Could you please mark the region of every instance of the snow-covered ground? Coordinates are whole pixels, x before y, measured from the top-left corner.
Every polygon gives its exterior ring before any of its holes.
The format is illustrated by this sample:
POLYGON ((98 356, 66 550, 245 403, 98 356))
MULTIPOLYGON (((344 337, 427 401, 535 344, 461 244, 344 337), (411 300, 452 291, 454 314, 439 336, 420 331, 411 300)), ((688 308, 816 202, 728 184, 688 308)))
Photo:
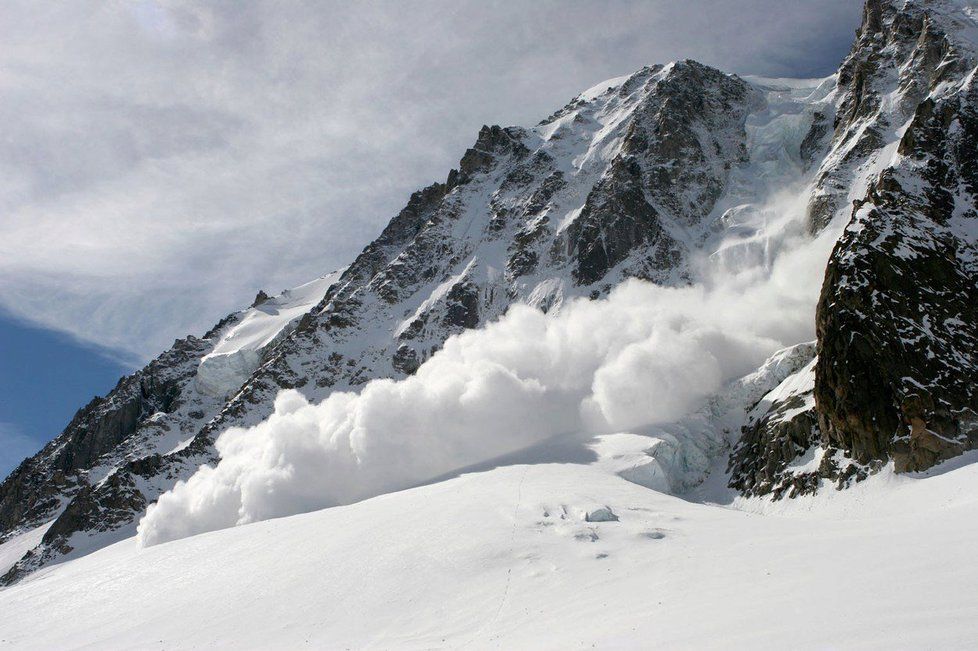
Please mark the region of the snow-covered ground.
POLYGON ((46 523, 42 525, 13 536, 0 545, 0 574, 7 572, 25 553, 36 546, 52 523, 46 523))
POLYGON ((925 477, 897 477, 886 471, 848 491, 775 503, 752 501, 723 506, 686 501, 627 482, 597 464, 563 463, 506 466, 331 509, 213 532, 143 549, 132 538, 79 559, 41 570, 20 584, 0 591, 0 648, 74 649, 79 648, 176 649, 192 648, 445 649, 971 648, 978 633, 978 563, 974 563, 974 543, 978 536, 978 464, 959 461, 925 477))

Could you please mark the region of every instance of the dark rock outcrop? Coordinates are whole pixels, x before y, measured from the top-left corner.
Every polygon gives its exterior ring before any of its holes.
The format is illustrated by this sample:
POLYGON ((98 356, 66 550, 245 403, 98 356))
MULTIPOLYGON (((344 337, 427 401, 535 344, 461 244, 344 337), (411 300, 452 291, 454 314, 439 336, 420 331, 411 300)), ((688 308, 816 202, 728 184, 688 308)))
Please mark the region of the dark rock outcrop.
MULTIPOLYGON (((818 353, 813 393, 814 407, 783 421, 775 410, 749 427, 731 460, 731 486, 749 494, 794 494, 816 490, 823 479, 842 486, 867 476, 892 461, 897 472, 924 470, 978 445, 978 278, 978 96, 973 75, 978 66, 975 43, 960 33, 970 22, 955 2, 868 1, 852 52, 840 68, 832 145, 816 176, 816 190, 810 206, 811 230, 819 231, 835 219, 848 221, 831 254, 817 308, 818 353), (802 456, 817 447, 823 460, 804 474, 791 471, 802 456), (850 206, 843 205, 853 186, 867 188, 850 206)), ((806 142, 817 139, 817 119, 806 142)))
MULTIPOLYGON (((903 107, 914 107, 897 149, 900 159, 876 178, 864 199, 855 205, 852 220, 833 251, 818 308, 819 359, 815 391, 820 425, 825 438, 860 464, 892 458, 898 471, 922 470, 978 445, 978 393, 974 381, 978 367, 978 235, 976 160, 978 156, 978 95, 973 78, 975 54, 955 43, 952 18, 925 12, 896 12, 891 3, 868 2, 862 37, 890 44, 915 33, 899 87, 903 107)), ((856 114, 870 110, 854 91, 849 94, 847 113, 856 114)))
POLYGON ((121 379, 114 389, 103 398, 96 398, 77 412, 62 434, 53 440, 34 456, 20 464, 0 485, 0 536, 16 531, 21 528, 35 526, 57 514, 64 500, 90 488, 86 472, 102 461, 103 456, 115 452, 126 455, 121 447, 143 426, 151 427, 150 418, 155 414, 171 413, 181 405, 181 390, 194 376, 199 358, 209 349, 214 330, 202 339, 191 337, 176 341, 171 349, 161 355, 140 371, 121 379))
POLYGON ((731 454, 729 469, 731 473, 730 486, 747 496, 764 495, 770 494, 777 499, 815 492, 819 485, 820 476, 816 469, 793 473, 790 467, 820 443, 817 419, 813 410, 804 410, 805 395, 794 395, 789 399, 778 403, 761 418, 745 427, 740 441, 731 454))

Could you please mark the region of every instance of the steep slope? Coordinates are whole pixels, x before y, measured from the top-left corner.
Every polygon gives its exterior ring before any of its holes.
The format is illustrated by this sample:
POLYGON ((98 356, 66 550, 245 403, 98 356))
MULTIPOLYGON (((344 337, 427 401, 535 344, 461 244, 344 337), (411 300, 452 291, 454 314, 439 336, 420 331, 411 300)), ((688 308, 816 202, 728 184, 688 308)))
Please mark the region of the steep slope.
POLYGON ((906 2, 869 0, 852 52, 840 68, 832 132, 817 118, 809 141, 831 137, 831 150, 818 168, 810 211, 811 228, 816 232, 835 220, 848 222, 829 261, 817 313, 818 360, 804 396, 805 410, 791 410, 791 419, 776 416, 791 405, 782 398, 773 402, 771 415, 755 420, 732 459, 732 487, 751 494, 793 494, 816 490, 824 478, 842 487, 893 460, 898 470, 921 470, 978 445, 978 395, 974 383, 978 360, 976 166, 978 127, 974 76, 978 62, 978 11, 969 3, 957 0, 906 2))
POLYGON ((884 99, 880 87, 866 82, 859 104, 894 101, 897 105, 887 117, 899 138, 890 165, 880 172, 854 210, 853 217, 831 258, 818 313, 820 352, 815 391, 821 428, 829 443, 848 452, 856 462, 866 464, 892 457, 898 470, 920 470, 978 445, 978 393, 974 381, 978 368, 978 154, 978 89, 974 80, 978 60, 978 12, 960 2, 935 3, 929 12, 894 12, 892 7, 869 6, 855 56, 875 76, 898 75, 897 87, 884 99), (920 35, 912 50, 901 49, 899 37, 907 29, 920 35))

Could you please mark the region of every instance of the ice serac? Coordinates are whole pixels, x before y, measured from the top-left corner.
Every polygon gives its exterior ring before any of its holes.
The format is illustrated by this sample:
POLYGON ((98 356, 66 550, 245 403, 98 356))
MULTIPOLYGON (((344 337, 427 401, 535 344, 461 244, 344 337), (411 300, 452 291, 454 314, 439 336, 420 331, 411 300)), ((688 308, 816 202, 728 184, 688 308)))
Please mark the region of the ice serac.
POLYGON ((823 120, 816 119, 807 142, 826 141, 828 151, 817 169, 809 209, 811 230, 818 231, 840 221, 846 224, 830 258, 817 310, 818 354, 808 408, 785 420, 777 415, 791 404, 782 400, 749 427, 732 461, 731 485, 749 494, 791 495, 816 490, 823 479, 844 486, 892 461, 898 471, 922 470, 978 446, 978 395, 974 381, 978 367, 978 215, 975 196, 978 189, 978 97, 975 86, 978 46, 978 11, 972 3, 956 0, 910 1, 868 0, 853 49, 840 68, 834 104, 823 120))
POLYGON ((236 323, 225 329, 212 349, 200 359, 195 379, 196 387, 201 393, 225 399, 242 385, 262 363, 263 355, 290 334, 298 320, 321 301, 327 290, 341 274, 342 270, 286 291, 279 296, 271 297, 260 291, 251 308, 239 314, 236 323))

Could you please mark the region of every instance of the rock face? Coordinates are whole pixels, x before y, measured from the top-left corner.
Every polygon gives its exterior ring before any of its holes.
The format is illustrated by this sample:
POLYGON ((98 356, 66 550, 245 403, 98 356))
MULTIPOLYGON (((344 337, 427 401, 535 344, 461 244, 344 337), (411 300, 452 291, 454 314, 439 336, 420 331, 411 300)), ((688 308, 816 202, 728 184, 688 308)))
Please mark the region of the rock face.
MULTIPOLYGON (((174 347, 161 355, 140 371, 122 379, 106 398, 96 398, 77 412, 63 433, 36 455, 20 464, 0 487, 0 525, 3 531, 11 531, 22 523, 37 523, 49 518, 63 508, 62 500, 88 488, 89 482, 86 472, 98 465, 103 455, 114 453, 124 457, 126 448, 140 429, 156 429, 158 421, 154 416, 173 412, 181 406, 182 389, 193 379, 199 359, 214 335, 214 330, 201 339, 191 337, 175 342, 174 347)), ((218 328, 228 323, 223 320, 218 328)))
MULTIPOLYGON (((819 357, 815 392, 821 427, 827 442, 844 450, 859 464, 892 457, 898 470, 921 470, 978 445, 978 391, 974 382, 978 365, 978 234, 978 96, 973 75, 978 61, 971 43, 962 39, 956 29, 966 17, 952 3, 936 3, 931 11, 896 11, 890 4, 870 3, 854 57, 867 80, 898 64, 901 71, 897 91, 900 103, 888 121, 904 123, 893 164, 880 172, 856 206, 851 221, 832 255, 818 309, 819 357), (900 47, 908 34, 918 34, 912 48, 900 47)), ((879 105, 881 90, 869 81, 859 82, 863 98, 856 97, 858 79, 853 79, 848 101, 855 116, 870 112, 859 104, 879 105)))
POLYGON ((214 440, 226 427, 255 424, 270 414, 278 391, 293 387, 317 402, 337 390, 354 390, 373 378, 411 375, 452 335, 497 319, 515 302, 555 311, 570 297, 600 297, 627 278, 637 277, 668 286, 694 282, 698 255, 766 256, 766 243, 751 234, 767 191, 809 179, 809 231, 842 230, 830 262, 818 310, 818 346, 801 346, 742 388, 724 409, 744 413, 737 400, 749 400, 754 409, 730 460, 731 485, 746 494, 788 496, 816 490, 826 478, 843 486, 892 458, 901 470, 923 468, 975 445, 976 318, 976 150, 973 22, 962 4, 951 0, 897 2, 869 0, 853 50, 835 77, 820 82, 747 80, 689 61, 651 67, 589 89, 533 128, 485 126, 445 181, 420 190, 346 269, 275 298, 260 292, 251 308, 231 315, 200 339, 189 337, 80 411, 63 433, 0 484, 0 541, 49 524, 41 544, 5 573, 7 584, 38 567, 129 536, 149 502, 216 456, 214 440), (729 235, 739 243, 721 251, 715 245, 729 235))
POLYGON ((749 494, 791 495, 816 490, 824 478, 843 486, 893 461, 896 471, 919 471, 978 446, 978 393, 974 380, 978 366, 978 217, 976 210, 978 124, 974 75, 978 63, 974 8, 952 0, 909 2, 868 0, 852 52, 840 68, 834 111, 834 131, 829 151, 817 172, 810 208, 811 229, 817 232, 839 217, 848 222, 831 255, 817 310, 818 352, 808 409, 796 411, 788 401, 774 402, 769 413, 748 426, 731 463, 731 486, 749 494), (800 463, 805 455, 815 455, 821 462, 800 463), (778 417, 784 409, 791 409, 792 419, 778 417))
POLYGON ((818 445, 818 428, 813 406, 814 368, 814 345, 809 345, 794 352, 796 357, 804 358, 808 363, 784 379, 780 384, 757 403, 749 415, 741 437, 731 454, 729 468, 732 474, 730 485, 747 496, 771 494, 777 499, 786 495, 791 497, 812 492, 818 487, 819 475, 810 468, 801 469, 797 461, 818 445))

